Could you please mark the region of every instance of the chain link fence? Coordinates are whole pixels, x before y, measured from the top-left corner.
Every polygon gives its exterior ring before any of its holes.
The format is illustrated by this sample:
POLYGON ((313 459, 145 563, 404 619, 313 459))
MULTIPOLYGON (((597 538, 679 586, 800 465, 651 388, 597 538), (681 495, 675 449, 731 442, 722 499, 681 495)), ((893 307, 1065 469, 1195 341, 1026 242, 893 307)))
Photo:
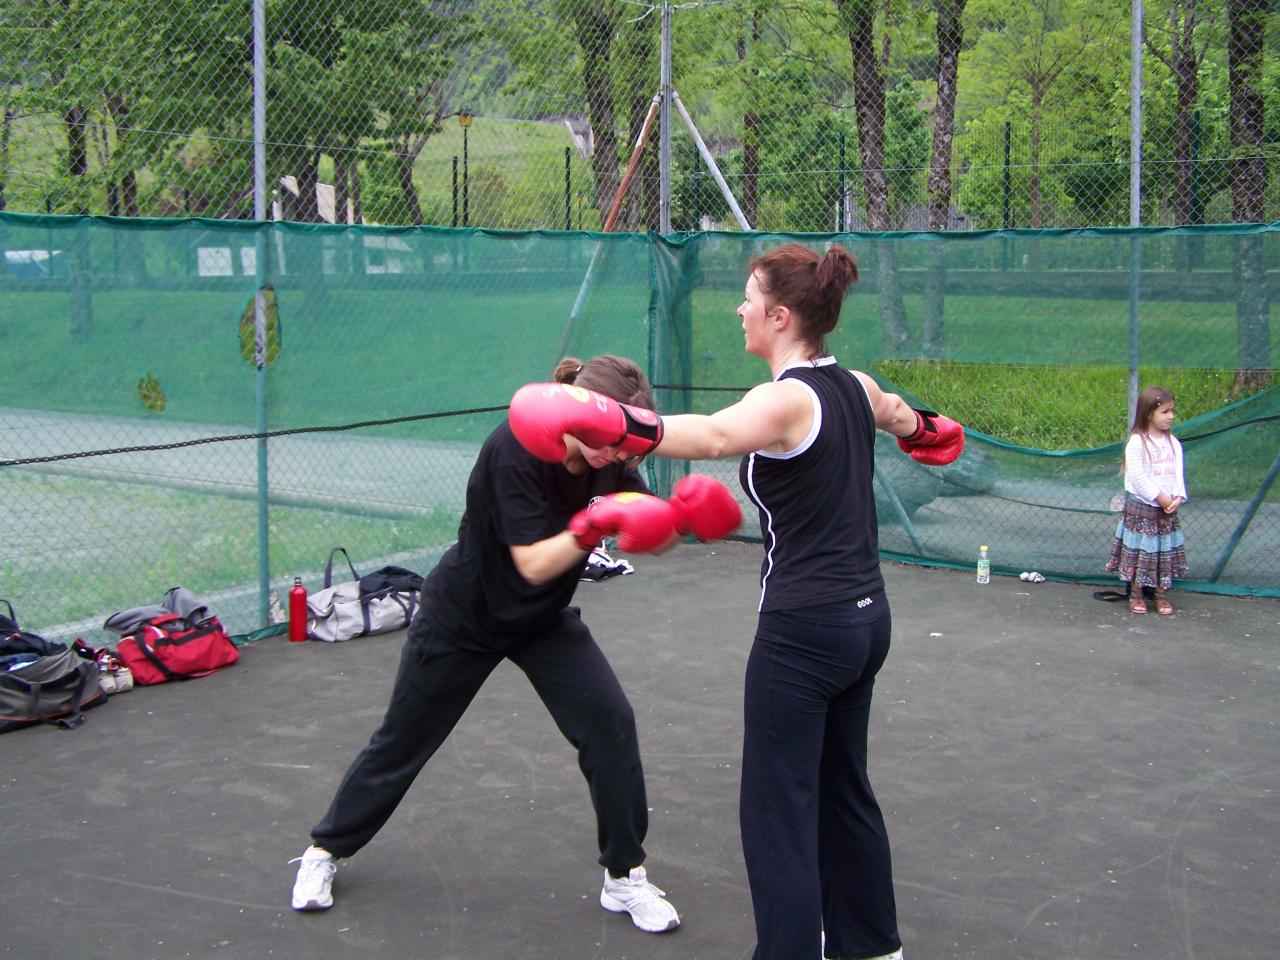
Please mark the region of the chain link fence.
POLYGON ((33 623, 70 636, 179 582, 216 599, 234 628, 261 625, 264 581, 279 591, 341 543, 358 559, 426 568, 455 532, 470 457, 517 385, 545 377, 559 354, 623 353, 645 362, 666 409, 717 407, 758 380, 734 319, 747 257, 780 234, 849 245, 863 266, 836 355, 971 426, 973 475, 887 477, 904 496, 880 504, 886 552, 966 564, 978 541, 996 546, 996 570, 1018 561, 1064 576, 1088 577, 1115 485, 1129 367, 1175 392, 1182 417, 1204 418, 1188 477, 1206 509, 1195 579, 1275 591, 1275 345, 1280 323, 1267 291, 1278 267, 1276 229, 1198 226, 1279 219, 1280 15, 1267 4, 1151 2, 1142 59, 1141 222, 1188 230, 1092 230, 1130 223, 1129 7, 1100 0, 769 0, 658 4, 624 0, 233 0, 0 0, 0 251, 0 460, 0 532, 0 582, 23 614, 51 581, 66 589, 33 623), (255 292, 264 300, 263 357, 255 356, 255 292), (266 182, 265 226, 254 219, 257 177, 266 182), (673 97, 661 100, 667 48, 673 97), (254 44, 256 9, 266 41, 254 44))
MULTIPOLYGON (((667 5, 636 0, 450 0, 264 0, 264 143, 270 219, 527 229, 600 229, 631 170, 613 229, 661 229, 664 197, 673 231, 740 228, 696 143, 695 128, 751 228, 773 231, 933 230, 1127 225, 1130 221, 1130 6, 1097 0, 934 0, 723 0, 667 5), (661 86, 664 22, 671 41, 670 184, 663 190, 660 117, 646 124, 661 86)), ((0 141, 0 210, 157 217, 251 218, 254 209, 254 3, 237 0, 0 0, 0 69, 4 115, 0 141)), ((1142 224, 1151 225, 1269 221, 1280 216, 1276 120, 1280 100, 1280 29, 1272 5, 1167 0, 1149 4, 1142 60, 1142 224)))

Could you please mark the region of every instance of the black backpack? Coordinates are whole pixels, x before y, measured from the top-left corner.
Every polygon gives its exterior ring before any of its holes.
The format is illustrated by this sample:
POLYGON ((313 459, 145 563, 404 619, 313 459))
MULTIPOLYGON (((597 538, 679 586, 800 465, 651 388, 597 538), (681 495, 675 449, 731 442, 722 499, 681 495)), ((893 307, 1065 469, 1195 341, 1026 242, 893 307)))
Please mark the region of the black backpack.
POLYGON ((66 649, 66 645, 49 641, 37 634, 21 629, 11 604, 6 599, 0 601, 8 611, 8 615, 0 614, 0 672, 6 671, 15 666, 32 662, 40 657, 52 655, 66 649))
POLYGON ((94 660, 85 658, 65 644, 48 641, 37 634, 21 630, 9 601, 0 600, 8 611, 8 616, 0 615, 0 733, 42 723, 73 729, 85 721, 82 711, 105 701, 106 697, 98 681, 99 667, 94 660))

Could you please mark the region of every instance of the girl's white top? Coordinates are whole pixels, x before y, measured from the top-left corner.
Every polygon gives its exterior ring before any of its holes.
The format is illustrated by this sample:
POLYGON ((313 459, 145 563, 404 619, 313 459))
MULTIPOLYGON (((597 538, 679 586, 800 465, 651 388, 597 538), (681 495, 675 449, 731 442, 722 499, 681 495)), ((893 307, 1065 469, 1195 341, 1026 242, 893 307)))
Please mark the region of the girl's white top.
POLYGON ((1127 443, 1125 453, 1125 489, 1150 505, 1158 505, 1158 494, 1163 491, 1172 497, 1187 498, 1184 475, 1182 445, 1171 433, 1160 436, 1132 433, 1127 443))

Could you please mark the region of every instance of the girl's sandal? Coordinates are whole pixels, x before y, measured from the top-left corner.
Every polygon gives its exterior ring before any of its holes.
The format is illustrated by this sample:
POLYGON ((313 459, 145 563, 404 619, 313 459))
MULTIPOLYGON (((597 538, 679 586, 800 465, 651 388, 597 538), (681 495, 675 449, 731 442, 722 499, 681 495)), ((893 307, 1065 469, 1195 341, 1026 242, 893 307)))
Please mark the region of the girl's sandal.
POLYGON ((1155 600, 1156 612, 1161 615, 1170 615, 1174 613, 1174 608, 1168 600, 1162 597, 1157 597, 1155 600))
POLYGON ((1147 613, 1148 609, 1145 600, 1140 597, 1131 597, 1128 603, 1131 613, 1143 615, 1147 613))

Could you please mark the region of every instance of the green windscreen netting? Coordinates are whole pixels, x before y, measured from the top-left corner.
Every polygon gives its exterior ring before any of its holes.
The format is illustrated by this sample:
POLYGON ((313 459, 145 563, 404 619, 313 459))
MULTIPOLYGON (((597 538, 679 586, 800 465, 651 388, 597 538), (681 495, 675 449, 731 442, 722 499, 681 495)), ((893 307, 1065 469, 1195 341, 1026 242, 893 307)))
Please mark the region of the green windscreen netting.
MULTIPOLYGON (((283 595, 296 575, 315 590, 330 549, 344 545, 362 572, 389 562, 425 571, 454 536, 475 451, 518 385, 547 378, 559 355, 627 354, 649 370, 663 410, 715 410, 769 375, 764 363, 745 354, 737 309, 750 256, 789 237, 705 233, 676 237, 45 217, 0 214, 0 591, 28 626, 51 637, 94 636, 103 619, 119 608, 156 602, 177 583, 206 598, 234 633, 263 626, 271 591, 283 595), (264 367, 257 367, 254 300, 263 291, 264 367)), ((967 424, 970 442, 960 461, 941 471, 917 467, 886 440, 877 450, 881 546, 887 556, 968 566, 989 543, 995 571, 1099 581, 1116 520, 1130 368, 1176 395, 1191 499, 1183 510, 1193 588, 1280 596, 1280 508, 1275 478, 1280 447, 1280 392, 1271 386, 1277 323, 1266 280, 1276 270, 1280 226, 1142 231, 1016 231, 997 234, 804 236, 814 248, 841 241, 859 258, 862 276, 828 345, 843 363, 967 424)), ((656 461, 652 480, 662 489, 687 466, 656 461)), ((736 463, 700 464, 736 487, 736 463)), ((742 534, 759 536, 753 510, 742 534)))

